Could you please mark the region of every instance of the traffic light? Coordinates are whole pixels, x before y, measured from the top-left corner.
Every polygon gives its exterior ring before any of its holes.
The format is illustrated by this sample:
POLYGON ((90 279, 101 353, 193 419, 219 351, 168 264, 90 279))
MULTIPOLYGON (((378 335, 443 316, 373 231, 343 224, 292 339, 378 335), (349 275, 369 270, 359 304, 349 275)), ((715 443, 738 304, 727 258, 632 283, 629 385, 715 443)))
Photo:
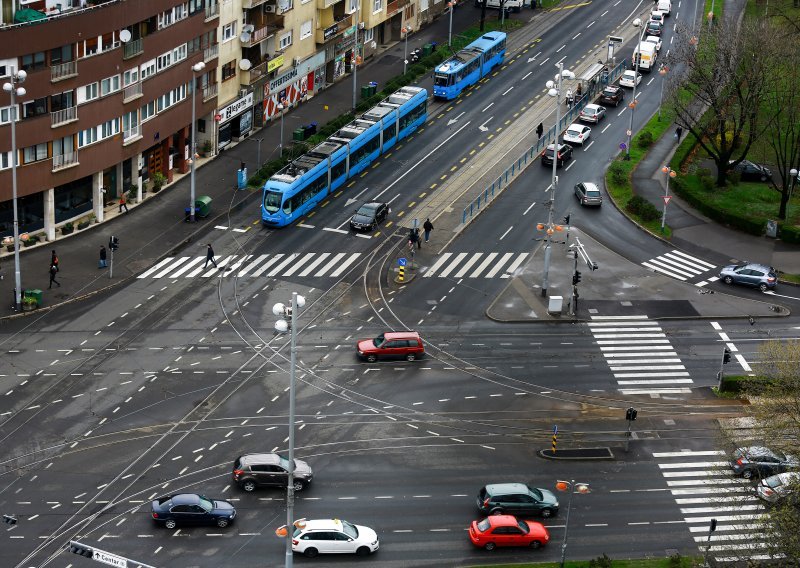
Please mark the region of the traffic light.
POLYGON ((113 251, 116 251, 119 247, 119 238, 115 236, 111 236, 109 239, 109 249, 113 251))
POLYGON ((631 407, 626 410, 626 420, 631 421, 635 421, 637 416, 638 412, 635 408, 631 407))
POLYGON ((725 349, 724 347, 723 360, 723 364, 726 364, 730 362, 731 358, 731 353, 730 349, 726 347, 725 349))
POLYGON ((572 281, 573 285, 577 285, 581 280, 581 273, 580 271, 576 271, 574 272, 572 281))
POLYGON ((69 551, 84 557, 91 558, 93 557, 94 550, 90 547, 75 541, 70 541, 69 546, 69 551))
POLYGON ((5 515, 4 513, 3 518, 3 522, 7 524, 13 525, 17 524, 17 518, 11 515, 5 515))
POLYGON ((570 218, 571 214, 568 214, 564 217, 563 222, 565 225, 569 225, 570 221, 570 218))

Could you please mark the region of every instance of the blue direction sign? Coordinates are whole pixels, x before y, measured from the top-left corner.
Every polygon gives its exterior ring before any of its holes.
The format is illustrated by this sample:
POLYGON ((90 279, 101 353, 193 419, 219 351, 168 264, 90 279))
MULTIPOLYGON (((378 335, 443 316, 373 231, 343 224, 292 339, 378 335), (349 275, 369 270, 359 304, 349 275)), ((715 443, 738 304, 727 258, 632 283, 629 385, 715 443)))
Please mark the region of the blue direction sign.
POLYGON ((621 142, 619 146, 621 150, 625 150, 627 148, 627 144, 625 142, 621 142))
POLYGON ((406 266, 407 264, 407 259, 403 257, 398 259, 398 265, 401 266, 406 266))

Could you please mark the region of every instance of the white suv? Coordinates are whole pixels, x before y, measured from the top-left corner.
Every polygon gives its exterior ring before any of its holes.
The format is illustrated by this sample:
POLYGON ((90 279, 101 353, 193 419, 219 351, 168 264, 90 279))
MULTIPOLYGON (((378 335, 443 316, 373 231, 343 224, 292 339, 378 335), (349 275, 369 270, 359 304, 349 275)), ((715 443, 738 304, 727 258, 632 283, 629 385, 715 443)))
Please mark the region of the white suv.
POLYGON ((375 531, 365 526, 355 525, 343 520, 337 519, 306 520, 301 519, 294 523, 294 531, 292 537, 292 550, 303 554, 307 557, 314 557, 322 553, 354 553, 360 556, 365 556, 379 549, 379 541, 375 531))

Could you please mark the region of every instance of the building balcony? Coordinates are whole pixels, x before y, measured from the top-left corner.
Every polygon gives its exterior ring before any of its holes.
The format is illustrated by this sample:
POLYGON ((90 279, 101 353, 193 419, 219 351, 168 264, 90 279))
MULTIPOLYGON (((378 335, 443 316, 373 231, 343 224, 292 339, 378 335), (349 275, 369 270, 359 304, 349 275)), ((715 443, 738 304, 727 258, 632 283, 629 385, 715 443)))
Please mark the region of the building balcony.
POLYGON ((79 164, 78 157, 78 152, 76 149, 75 151, 53 156, 53 162, 52 171, 54 172, 77 165, 79 164))
POLYGON ((321 10, 326 9, 343 0, 317 0, 317 9, 321 10))
POLYGON ((387 4, 387 10, 386 8, 387 18, 395 14, 411 3, 411 0, 393 0, 387 4))
POLYGON ((268 0, 243 0, 242 3, 242 8, 244 9, 248 9, 256 7, 265 3, 268 0))
POLYGON ((218 57, 219 49, 219 45, 215 44, 204 49, 203 56, 203 61, 207 63, 208 62, 218 57))
POLYGON ((74 106, 56 111, 51 113, 51 128, 54 128, 58 126, 78 120, 77 111, 78 106, 74 106))
POLYGON ((144 52, 143 45, 143 38, 138 38, 140 39, 131 40, 124 44, 123 51, 123 59, 129 59, 135 56, 140 54, 144 52))
POLYGON ((127 86, 123 90, 123 104, 131 101, 142 96, 143 95, 142 82, 137 82, 127 86))
POLYGON ((216 3, 212 5, 207 5, 205 8, 205 21, 207 22, 215 18, 219 17, 219 5, 220 4, 216 3))
POLYGON ((218 85, 215 83, 203 87, 202 92, 202 97, 204 103, 213 98, 217 97, 218 91, 218 85))
POLYGON ((338 21, 330 26, 318 29, 315 30, 315 40, 317 44, 324 44, 341 35, 348 29, 353 26, 353 15, 346 15, 338 21))
POLYGON ((274 36, 275 32, 277 31, 278 27, 274 25, 266 25, 261 28, 254 31, 250 36, 249 41, 245 42, 241 42, 243 47, 251 47, 270 37, 274 36))
POLYGON ((51 66, 51 82, 57 82, 78 75, 77 66, 77 60, 73 60, 51 66))

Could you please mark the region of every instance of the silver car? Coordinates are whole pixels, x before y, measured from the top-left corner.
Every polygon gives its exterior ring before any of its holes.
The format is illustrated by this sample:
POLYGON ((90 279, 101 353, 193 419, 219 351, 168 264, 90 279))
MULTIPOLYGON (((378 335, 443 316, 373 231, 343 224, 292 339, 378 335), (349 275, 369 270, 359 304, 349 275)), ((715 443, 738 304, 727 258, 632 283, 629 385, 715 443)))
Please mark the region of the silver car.
POLYGON ((740 284, 750 286, 757 287, 763 292, 769 290, 774 289, 777 283, 777 274, 774 268, 762 264, 752 263, 746 263, 739 265, 730 265, 723 267, 720 273, 720 279, 726 284, 740 284))
POLYGON ((576 184, 574 189, 576 197, 582 206, 593 205, 600 206, 602 203, 602 194, 599 188, 594 183, 588 182, 583 182, 576 184))
POLYGON ((762 479, 756 487, 756 493, 758 497, 770 503, 775 503, 795 492, 800 484, 800 472, 785 472, 762 479))

